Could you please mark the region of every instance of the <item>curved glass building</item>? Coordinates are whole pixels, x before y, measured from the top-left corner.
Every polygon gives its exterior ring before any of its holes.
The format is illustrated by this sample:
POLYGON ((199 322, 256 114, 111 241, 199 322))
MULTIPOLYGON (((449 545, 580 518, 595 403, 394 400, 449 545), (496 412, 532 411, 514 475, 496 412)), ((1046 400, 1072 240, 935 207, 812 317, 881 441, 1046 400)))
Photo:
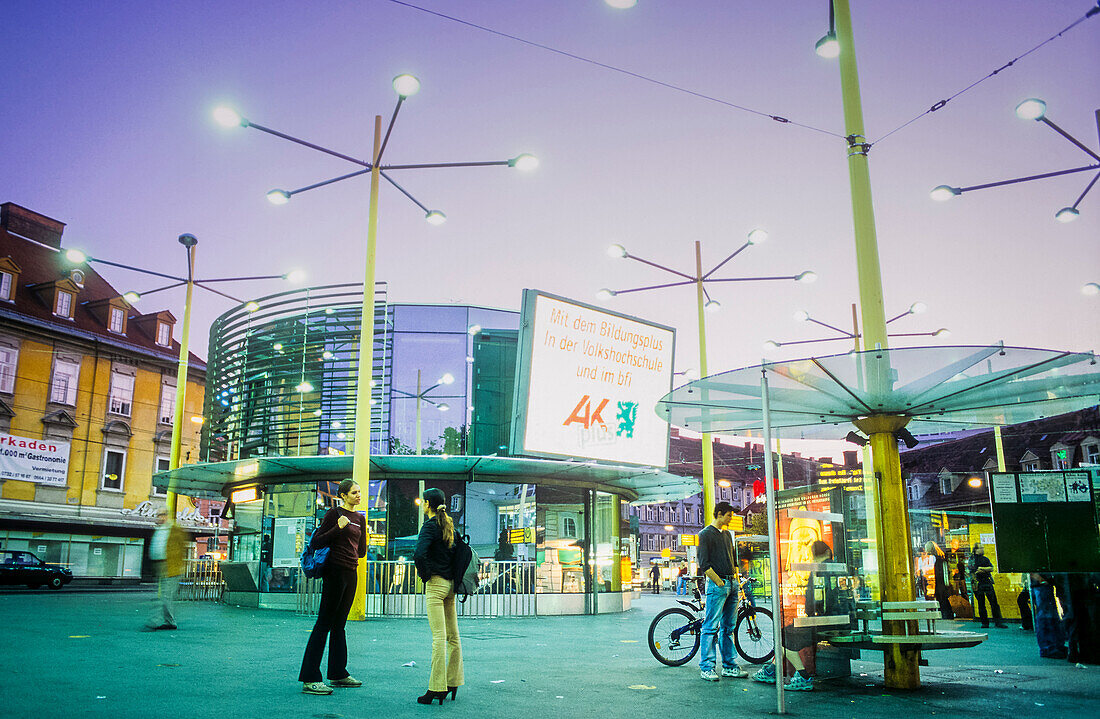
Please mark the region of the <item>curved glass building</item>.
MULTIPOLYGON (((367 566, 366 614, 397 614, 416 611, 415 580, 407 567, 421 519, 417 499, 425 486, 440 487, 449 497, 451 513, 485 561, 485 596, 465 610, 498 614, 550 614, 619 611, 628 607, 633 563, 637 557, 624 504, 685 498, 699 491, 698 479, 671 475, 661 469, 514 456, 511 443, 520 312, 469 306, 388 303, 385 284, 376 285, 372 357, 370 487, 364 492, 371 543, 367 566)), ((351 475, 362 292, 361 283, 307 288, 258 298, 226 312, 211 325, 201 463, 157 475, 156 483, 186 494, 232 497, 235 490, 256 488, 256 501, 237 501, 227 585, 235 602, 289 608, 301 600, 297 558, 311 530, 335 500, 335 484, 351 475), (245 564, 256 586, 240 588, 230 579, 232 565, 245 564)))

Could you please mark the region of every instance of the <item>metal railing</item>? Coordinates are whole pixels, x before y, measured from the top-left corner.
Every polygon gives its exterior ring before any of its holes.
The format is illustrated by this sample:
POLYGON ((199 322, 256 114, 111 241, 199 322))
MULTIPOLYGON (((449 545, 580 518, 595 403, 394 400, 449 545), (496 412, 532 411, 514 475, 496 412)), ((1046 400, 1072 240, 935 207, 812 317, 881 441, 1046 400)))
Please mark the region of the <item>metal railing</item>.
MULTIPOLYGON (((505 617, 534 616, 536 612, 535 583, 535 563, 530 561, 484 561, 481 566, 479 591, 465 601, 457 603, 459 617, 505 617)), ((415 566, 410 561, 366 561, 366 601, 365 612, 367 617, 425 617, 425 603, 422 584, 416 576, 415 566)), ((320 602, 321 580, 307 578, 298 571, 296 611, 299 615, 315 616, 320 602)))
POLYGON ((220 601, 224 588, 224 584, 219 561, 208 559, 192 560, 185 560, 185 568, 180 581, 177 598, 183 601, 220 601))

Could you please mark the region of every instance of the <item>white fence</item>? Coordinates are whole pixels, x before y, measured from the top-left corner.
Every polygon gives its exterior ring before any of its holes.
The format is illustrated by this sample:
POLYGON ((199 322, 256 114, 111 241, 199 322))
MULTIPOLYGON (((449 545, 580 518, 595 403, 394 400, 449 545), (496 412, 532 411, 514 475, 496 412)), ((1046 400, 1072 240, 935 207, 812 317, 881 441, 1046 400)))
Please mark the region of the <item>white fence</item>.
MULTIPOLYGON (((459 617, 510 617, 535 615, 535 563, 530 561, 484 561, 481 566, 479 591, 465 601, 457 603, 459 617)), ((404 561, 367 561, 366 566, 366 617, 423 617, 425 613, 423 586, 416 575, 414 563, 404 561)), ((296 612, 305 615, 315 615, 320 601, 321 579, 309 579, 298 573, 296 612)))
POLYGON ((220 601, 223 593, 224 583, 218 560, 201 559, 199 560, 185 560, 185 567, 178 590, 177 599, 185 601, 220 601))

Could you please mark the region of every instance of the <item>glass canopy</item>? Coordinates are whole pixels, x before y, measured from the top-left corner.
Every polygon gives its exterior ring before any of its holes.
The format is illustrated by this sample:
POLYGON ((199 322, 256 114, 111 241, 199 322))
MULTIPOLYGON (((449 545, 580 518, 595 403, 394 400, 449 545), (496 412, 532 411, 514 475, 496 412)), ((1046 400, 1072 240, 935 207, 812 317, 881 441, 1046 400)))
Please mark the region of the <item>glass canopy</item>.
POLYGON ((850 421, 874 415, 904 415, 912 418, 906 429, 915 434, 1016 423, 1084 408, 1100 402, 1100 368, 1094 354, 999 346, 1001 345, 907 348, 875 350, 763 364, 712 375, 674 389, 657 404, 656 413, 673 425, 700 432, 758 435, 762 429, 761 375, 768 374, 771 427, 801 429, 784 437, 837 438, 844 434, 850 421))

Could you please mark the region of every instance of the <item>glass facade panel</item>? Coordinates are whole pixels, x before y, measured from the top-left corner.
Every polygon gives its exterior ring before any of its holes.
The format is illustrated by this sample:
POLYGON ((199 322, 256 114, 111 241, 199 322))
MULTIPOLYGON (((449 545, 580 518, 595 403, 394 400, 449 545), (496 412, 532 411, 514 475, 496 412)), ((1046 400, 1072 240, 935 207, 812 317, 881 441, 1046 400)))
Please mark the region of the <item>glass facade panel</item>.
POLYGON ((459 334, 395 332, 393 347, 394 367, 392 377, 390 416, 391 454, 416 453, 416 410, 419 385, 420 407, 421 449, 430 453, 444 453, 444 445, 450 445, 453 453, 461 453, 465 437, 467 369, 466 357, 468 334, 459 334))
POLYGON ((396 332, 414 332, 418 331, 439 332, 467 332, 467 307, 463 306, 401 305, 396 305, 394 313, 394 327, 396 332))
POLYGON ((602 492, 595 492, 595 510, 593 514, 593 540, 595 555, 595 578, 597 592, 620 592, 622 587, 623 569, 620 562, 621 556, 619 508, 618 496, 602 492))
POLYGON ((518 337, 517 331, 483 331, 473 338, 472 369, 472 409, 469 413, 471 430, 469 455, 511 455, 511 431, 518 337))
POLYGON ((536 510, 537 542, 536 591, 543 593, 582 593, 588 591, 588 573, 586 569, 589 554, 585 531, 586 525, 585 521, 588 490, 540 486, 536 490, 536 510))

